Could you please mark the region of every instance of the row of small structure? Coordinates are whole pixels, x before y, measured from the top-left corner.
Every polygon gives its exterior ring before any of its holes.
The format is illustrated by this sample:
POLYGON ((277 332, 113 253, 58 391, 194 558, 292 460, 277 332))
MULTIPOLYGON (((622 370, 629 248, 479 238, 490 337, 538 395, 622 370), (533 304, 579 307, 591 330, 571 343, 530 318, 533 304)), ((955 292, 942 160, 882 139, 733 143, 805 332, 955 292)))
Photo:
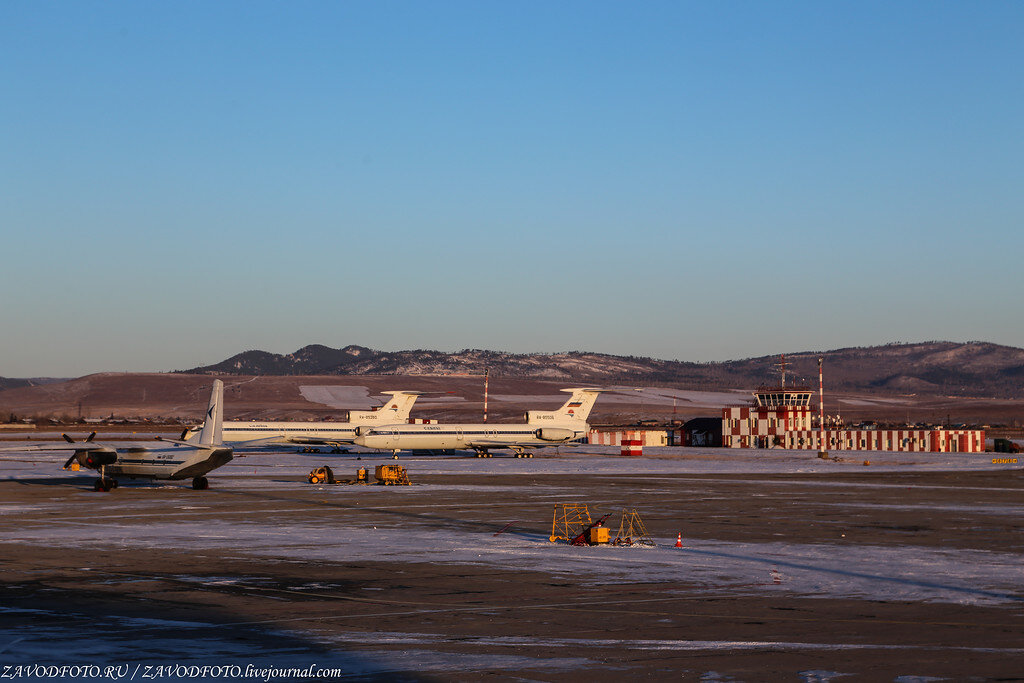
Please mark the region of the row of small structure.
POLYGON ((621 446, 623 455, 641 455, 643 447, 678 446, 812 450, 889 451, 898 452, 950 452, 979 453, 985 451, 985 430, 944 429, 883 430, 877 429, 819 430, 797 430, 774 434, 754 433, 719 435, 702 428, 688 428, 684 426, 669 428, 621 428, 609 427, 592 429, 588 434, 587 442, 592 445, 621 446), (825 444, 823 449, 820 442, 823 435, 825 444))

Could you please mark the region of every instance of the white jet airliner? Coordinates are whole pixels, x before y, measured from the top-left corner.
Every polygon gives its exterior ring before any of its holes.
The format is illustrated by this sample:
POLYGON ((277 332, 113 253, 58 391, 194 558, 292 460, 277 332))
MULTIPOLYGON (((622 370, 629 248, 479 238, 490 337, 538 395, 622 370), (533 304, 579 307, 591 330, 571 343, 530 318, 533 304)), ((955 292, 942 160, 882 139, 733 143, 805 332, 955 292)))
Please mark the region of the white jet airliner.
POLYGON ((134 479, 177 480, 192 478, 193 489, 205 489, 209 486, 206 474, 230 461, 233 456, 233 449, 222 444, 223 402, 223 382, 215 379, 204 425, 195 442, 188 442, 157 438, 174 445, 154 449, 151 442, 104 444, 94 441, 96 433, 92 433, 83 441, 76 442, 64 433, 65 444, 42 444, 17 447, 17 450, 36 451, 70 450, 74 451, 63 467, 68 468, 76 460, 81 466, 99 471, 100 476, 94 483, 95 491, 107 491, 118 487, 118 476, 134 479))
POLYGON ((421 425, 397 424, 378 427, 360 427, 354 442, 358 445, 378 450, 429 450, 474 449, 479 457, 490 457, 489 449, 502 448, 512 449, 518 457, 531 457, 527 449, 570 443, 586 436, 590 426, 586 421, 601 390, 592 388, 562 389, 572 394, 569 400, 556 411, 527 411, 525 424, 451 424, 421 425))
MULTIPOLYGON (((229 443, 252 442, 262 444, 287 443, 307 445, 326 445, 338 450, 345 444, 352 444, 357 435, 357 428, 366 425, 387 425, 407 422, 413 405, 422 392, 410 391, 383 391, 392 397, 381 407, 369 411, 349 410, 349 422, 284 422, 262 421, 226 421, 223 425, 224 440, 229 443)), ((199 426, 186 431, 182 436, 190 442, 203 426, 199 426)))

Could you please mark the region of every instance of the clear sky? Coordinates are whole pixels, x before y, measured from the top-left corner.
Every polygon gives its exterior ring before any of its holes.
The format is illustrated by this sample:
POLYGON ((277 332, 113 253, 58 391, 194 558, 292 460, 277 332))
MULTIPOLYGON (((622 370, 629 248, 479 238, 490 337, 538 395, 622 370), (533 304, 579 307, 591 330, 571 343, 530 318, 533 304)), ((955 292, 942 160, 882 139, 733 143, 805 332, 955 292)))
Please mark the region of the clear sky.
POLYGON ((82 1, 9 0, 0 4, 0 226, 2 233, 0 375, 12 377, 182 369, 215 362, 250 348, 286 354, 310 343, 395 350, 483 348, 516 352, 579 350, 702 361, 903 341, 980 340, 1024 347, 1024 2, 612 2, 446 2, 82 1))

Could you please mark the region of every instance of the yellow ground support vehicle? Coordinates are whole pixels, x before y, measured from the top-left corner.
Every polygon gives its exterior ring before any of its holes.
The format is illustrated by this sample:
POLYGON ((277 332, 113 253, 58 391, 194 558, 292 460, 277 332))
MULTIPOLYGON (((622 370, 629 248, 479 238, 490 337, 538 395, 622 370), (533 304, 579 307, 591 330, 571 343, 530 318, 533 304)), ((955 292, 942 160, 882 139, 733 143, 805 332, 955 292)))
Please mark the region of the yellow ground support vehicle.
POLYGON ((324 483, 329 484, 335 484, 336 480, 334 476, 333 471, 329 466, 323 466, 312 470, 308 476, 309 483, 316 484, 324 483))
POLYGON ((378 484, 385 485, 411 485, 404 467, 397 465, 378 465, 375 470, 375 476, 378 484))
POLYGON ((340 480, 335 478, 333 471, 329 466, 321 466, 311 471, 307 478, 310 484, 369 484, 368 472, 366 468, 358 468, 355 479, 340 480))
MULTIPOLYGON (((340 480, 336 478, 331 467, 325 465, 314 469, 310 472, 307 478, 310 484, 370 484, 367 468, 358 468, 355 479, 340 480)), ((397 465, 377 465, 374 475, 378 485, 411 485, 404 467, 397 465)))

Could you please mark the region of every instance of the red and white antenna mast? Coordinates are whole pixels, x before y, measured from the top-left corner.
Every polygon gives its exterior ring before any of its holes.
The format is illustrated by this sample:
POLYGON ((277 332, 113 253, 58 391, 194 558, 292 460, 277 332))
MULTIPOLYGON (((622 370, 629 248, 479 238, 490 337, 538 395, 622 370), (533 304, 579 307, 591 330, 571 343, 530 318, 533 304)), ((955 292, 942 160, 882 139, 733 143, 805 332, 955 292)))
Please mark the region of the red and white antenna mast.
POLYGON ((487 422, 488 391, 488 384, 489 368, 485 367, 485 373, 484 377, 485 381, 484 386, 483 417, 483 422, 487 422))
POLYGON ((818 361, 819 371, 819 457, 823 457, 827 456, 827 452, 825 448, 824 419, 823 404, 823 372, 822 368, 823 362, 823 358, 819 357, 818 361))
POLYGON ((785 360, 785 354, 781 354, 781 359, 778 365, 781 375, 781 388, 785 389, 785 382, 787 362, 785 360))

